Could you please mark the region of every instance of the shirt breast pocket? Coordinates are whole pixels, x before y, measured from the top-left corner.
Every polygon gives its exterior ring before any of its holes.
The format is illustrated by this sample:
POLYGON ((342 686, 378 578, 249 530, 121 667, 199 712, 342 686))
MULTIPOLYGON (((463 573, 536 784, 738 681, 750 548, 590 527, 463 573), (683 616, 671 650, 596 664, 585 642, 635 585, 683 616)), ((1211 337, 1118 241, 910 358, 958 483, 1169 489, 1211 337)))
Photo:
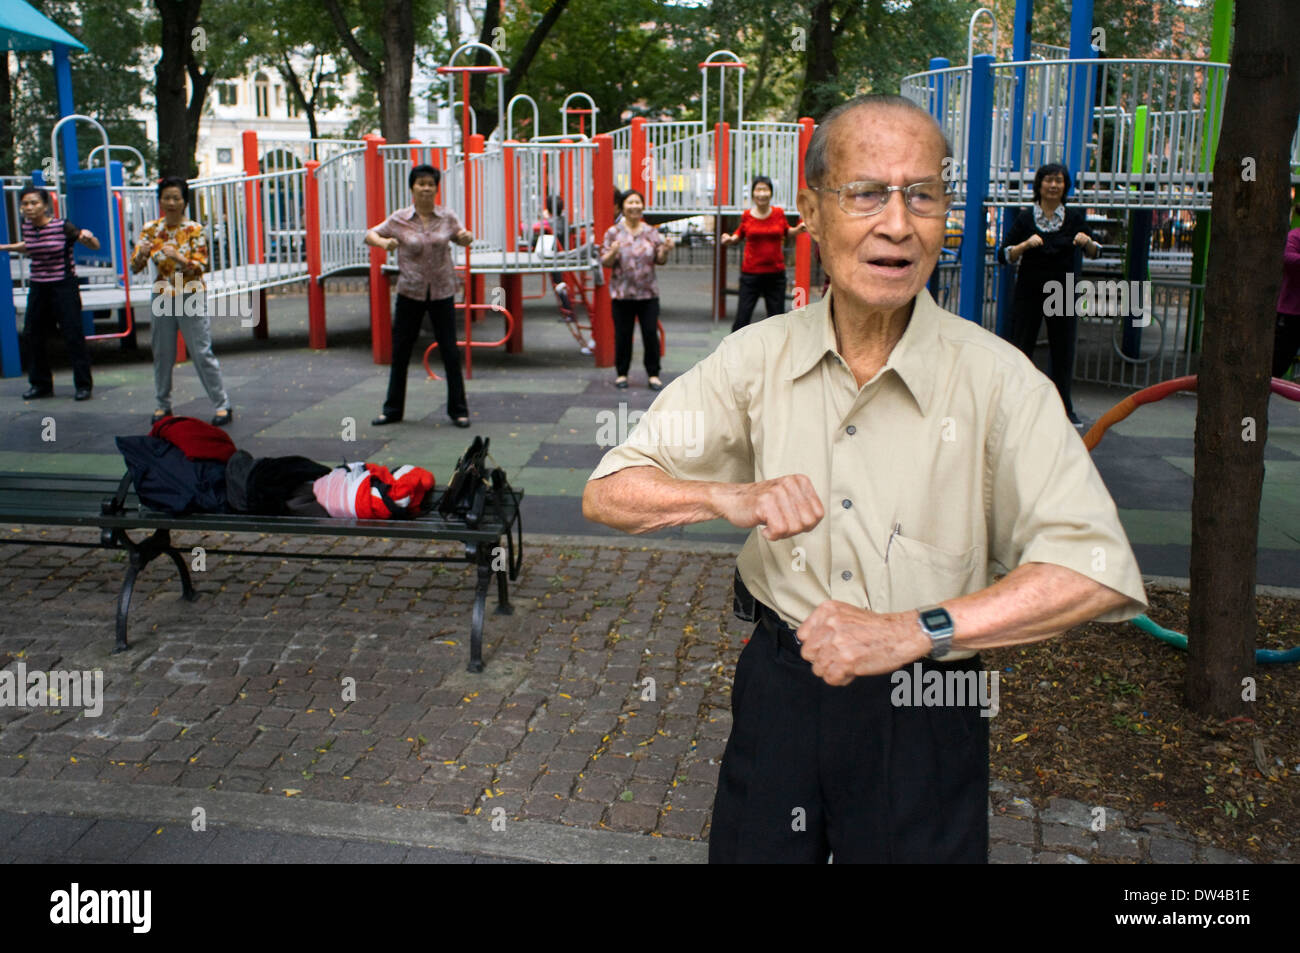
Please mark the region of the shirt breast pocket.
POLYGON ((873 605, 875 611, 902 612, 931 605, 984 588, 987 570, 984 546, 977 545, 961 552, 952 552, 900 534, 894 537, 890 545, 885 569, 889 591, 887 608, 873 605))

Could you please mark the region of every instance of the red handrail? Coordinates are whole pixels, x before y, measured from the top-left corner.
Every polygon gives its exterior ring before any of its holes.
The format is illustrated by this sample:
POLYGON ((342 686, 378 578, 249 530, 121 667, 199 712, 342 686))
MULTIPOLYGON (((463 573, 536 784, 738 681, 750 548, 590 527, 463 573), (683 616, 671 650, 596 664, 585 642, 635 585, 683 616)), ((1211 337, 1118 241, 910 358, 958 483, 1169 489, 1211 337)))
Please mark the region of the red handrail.
MULTIPOLYGON (((469 348, 484 347, 488 348, 504 346, 512 335, 515 327, 515 318, 506 308, 496 305, 483 303, 469 305, 472 311, 488 310, 504 315, 506 323, 505 334, 498 340, 489 342, 485 341, 457 341, 458 346, 469 348)), ((429 361, 431 354, 439 345, 434 341, 426 349, 423 356, 423 365, 429 378, 435 380, 441 379, 431 369, 429 361)), ((462 303, 454 305, 456 309, 464 310, 465 305, 462 303)), ((468 330, 471 322, 467 320, 466 325, 468 330)))
POLYGON ((86 335, 85 340, 99 340, 129 337, 134 334, 133 313, 131 299, 129 265, 126 253, 126 237, 122 196, 119 190, 114 189, 113 194, 116 201, 118 224, 120 255, 122 266, 122 277, 125 295, 126 327, 122 332, 86 335))

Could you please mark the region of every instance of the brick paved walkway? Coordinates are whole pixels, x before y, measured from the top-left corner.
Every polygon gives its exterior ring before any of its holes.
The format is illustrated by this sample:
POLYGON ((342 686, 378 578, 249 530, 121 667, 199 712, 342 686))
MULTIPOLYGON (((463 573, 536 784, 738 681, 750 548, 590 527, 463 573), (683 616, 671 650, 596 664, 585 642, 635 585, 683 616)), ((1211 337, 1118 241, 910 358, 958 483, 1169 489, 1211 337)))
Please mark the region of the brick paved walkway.
MULTIPOLYGON (((105 706, 99 718, 68 709, 0 708, 0 778, 190 789, 197 805, 208 791, 525 821, 697 841, 706 836, 718 765, 730 724, 729 695, 735 660, 749 629, 729 614, 734 551, 660 543, 655 548, 598 546, 576 539, 531 546, 513 617, 487 617, 485 674, 464 672, 471 572, 397 564, 209 557, 206 571, 195 576, 202 598, 192 606, 180 600, 168 566, 154 564, 136 587, 131 652, 110 655, 113 609, 123 564, 104 551, 18 546, 0 547, 3 645, 30 670, 103 669, 105 706), (343 700, 348 678, 355 679, 356 700, 343 700)), ((1105 832, 1093 833, 1089 807, 1062 801, 1039 813, 1015 789, 993 786, 991 856, 995 862, 1224 861, 1223 852, 1203 851, 1157 816, 1128 820, 1112 812, 1105 832)), ((338 540, 331 553, 406 552, 410 544, 338 540)), ((186 535, 182 545, 220 546, 220 539, 186 535)), ((73 531, 50 530, 47 537, 87 538, 73 531)))

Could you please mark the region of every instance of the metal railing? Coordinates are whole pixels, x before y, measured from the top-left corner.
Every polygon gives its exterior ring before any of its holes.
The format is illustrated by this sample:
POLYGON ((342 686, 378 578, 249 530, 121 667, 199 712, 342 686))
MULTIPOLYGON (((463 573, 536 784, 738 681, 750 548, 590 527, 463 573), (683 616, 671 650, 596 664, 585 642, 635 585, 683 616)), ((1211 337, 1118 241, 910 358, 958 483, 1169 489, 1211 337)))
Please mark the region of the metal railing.
POLYGON ((355 139, 309 138, 300 139, 290 138, 258 138, 262 172, 276 172, 299 168, 308 160, 323 162, 350 150, 364 147, 364 141, 355 139))
POLYGON ((713 154, 714 136, 712 130, 704 130, 699 122, 646 123, 647 155, 652 160, 653 186, 651 205, 654 212, 702 213, 714 207, 714 171, 713 154))
POLYGON ((305 169, 293 169, 248 177, 239 175, 196 180, 190 186, 190 207, 193 217, 202 224, 209 247, 209 271, 205 277, 210 297, 215 298, 271 288, 306 279, 305 169))
POLYGON ((954 203, 964 202, 966 177, 969 116, 969 67, 950 67, 903 77, 901 84, 901 95, 911 100, 935 117, 953 150, 953 160, 950 183, 954 191, 954 203))
POLYGON ((369 263, 369 252, 363 241, 367 229, 365 200, 364 147, 358 147, 338 152, 322 162, 315 172, 320 203, 320 239, 322 276, 348 269, 363 269, 369 263))
POLYGON ((754 177, 762 175, 771 179, 773 184, 772 203, 788 211, 795 209, 798 186, 800 125, 793 123, 761 122, 745 122, 741 129, 732 130, 731 185, 729 206, 744 208, 748 203, 750 184, 754 177))
MULTIPOLYGON (((1209 209, 1212 171, 1209 159, 1217 132, 1217 117, 1222 115, 1228 72, 1227 64, 1198 61, 1094 59, 1055 58, 992 64, 993 93, 989 205, 1024 205, 1032 201, 1032 178, 1039 165, 1066 159, 1072 111, 1085 110, 1081 168, 1071 170, 1078 184, 1071 201, 1096 207, 1209 209), (1018 125, 1019 143, 1013 136, 1018 125)), ((901 93, 934 115, 954 148, 957 201, 964 201, 970 116, 968 67, 952 67, 905 76, 901 93)), ((1300 133, 1294 147, 1300 163, 1300 133)))

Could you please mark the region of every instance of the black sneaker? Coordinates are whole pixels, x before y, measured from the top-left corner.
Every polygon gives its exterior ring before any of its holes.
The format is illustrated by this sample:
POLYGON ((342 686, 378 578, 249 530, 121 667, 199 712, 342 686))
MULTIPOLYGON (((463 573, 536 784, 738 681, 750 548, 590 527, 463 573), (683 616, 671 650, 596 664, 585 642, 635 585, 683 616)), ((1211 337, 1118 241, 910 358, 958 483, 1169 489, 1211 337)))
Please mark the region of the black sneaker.
POLYGON ((91 388, 79 388, 75 391, 74 400, 77 401, 83 401, 91 399, 92 395, 92 391, 91 388))
POLYGON ((33 386, 22 394, 22 399, 27 400, 45 398, 55 396, 52 388, 43 389, 33 386))
POLYGON ((1085 426, 1083 421, 1071 410, 1067 415, 1070 422, 1074 427, 1081 429, 1085 426))

